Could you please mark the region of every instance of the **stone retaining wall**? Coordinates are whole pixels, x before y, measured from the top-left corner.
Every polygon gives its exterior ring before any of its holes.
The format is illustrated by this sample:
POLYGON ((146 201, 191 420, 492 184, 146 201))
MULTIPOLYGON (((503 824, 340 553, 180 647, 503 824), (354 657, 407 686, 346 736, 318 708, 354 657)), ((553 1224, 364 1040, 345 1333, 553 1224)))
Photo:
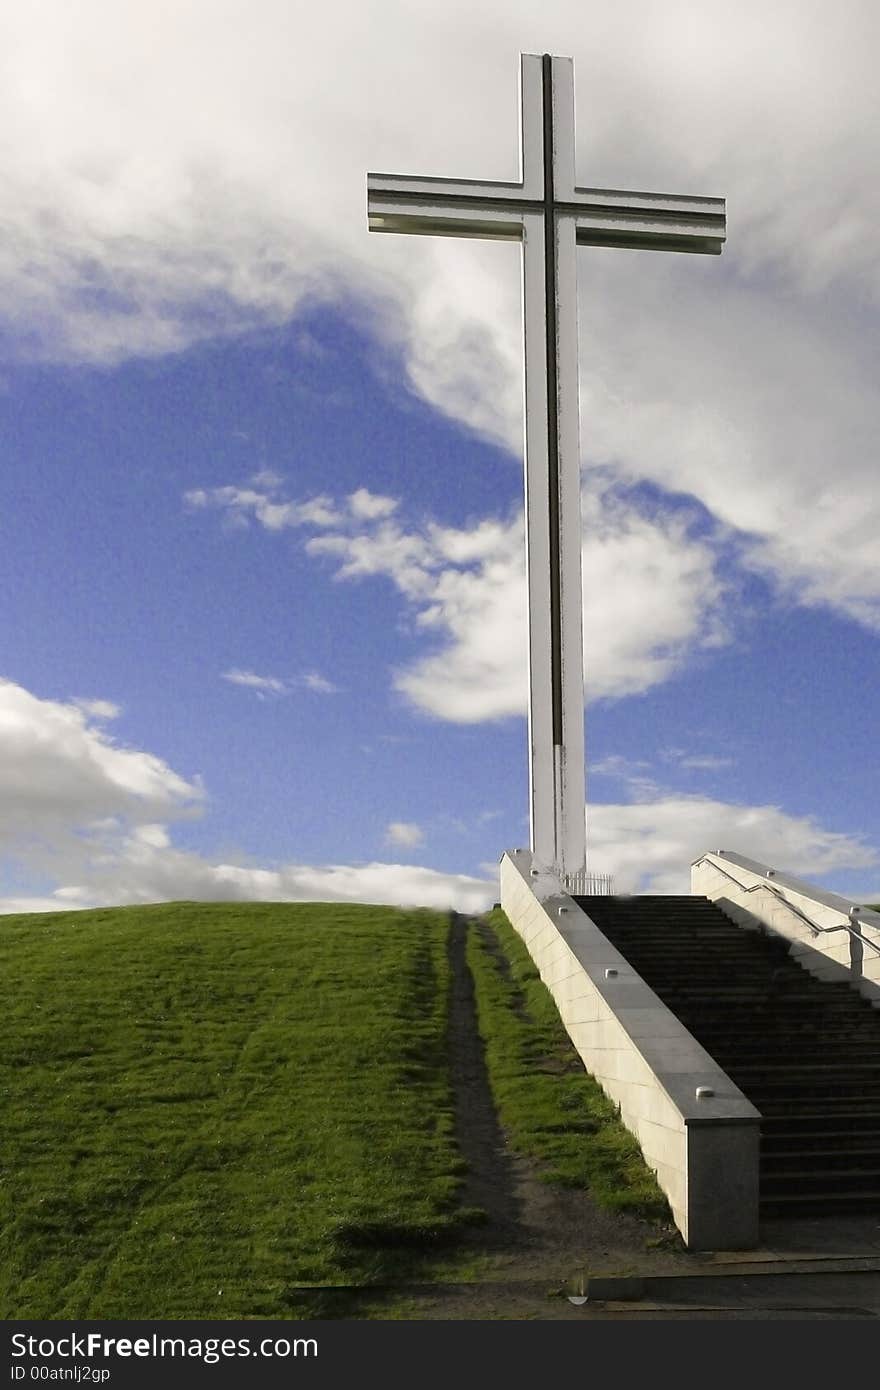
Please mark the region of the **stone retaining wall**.
POLYGON ((529 851, 510 851, 501 860, 501 906, 526 945, 559 1010, 563 1022, 585 1066, 620 1109, 621 1119, 636 1137, 667 1198, 684 1241, 692 1249, 746 1249, 758 1244, 759 1112, 638 975, 548 871, 538 868, 529 851), (712 1098, 696 1099, 697 1087, 711 1089, 712 1098))

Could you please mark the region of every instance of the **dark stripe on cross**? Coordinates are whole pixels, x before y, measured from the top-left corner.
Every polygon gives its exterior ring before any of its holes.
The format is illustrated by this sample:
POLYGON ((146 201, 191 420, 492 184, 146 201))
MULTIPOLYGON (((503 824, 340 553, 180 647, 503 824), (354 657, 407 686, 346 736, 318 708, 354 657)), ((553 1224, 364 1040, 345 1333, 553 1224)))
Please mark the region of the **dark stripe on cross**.
POLYGON ((557 364, 557 276, 556 215, 554 203, 554 159, 551 55, 545 53, 542 57, 544 192, 545 279, 548 447, 551 662, 552 733, 554 746, 563 745, 563 701, 561 659, 562 646, 560 570, 559 440, 557 364))

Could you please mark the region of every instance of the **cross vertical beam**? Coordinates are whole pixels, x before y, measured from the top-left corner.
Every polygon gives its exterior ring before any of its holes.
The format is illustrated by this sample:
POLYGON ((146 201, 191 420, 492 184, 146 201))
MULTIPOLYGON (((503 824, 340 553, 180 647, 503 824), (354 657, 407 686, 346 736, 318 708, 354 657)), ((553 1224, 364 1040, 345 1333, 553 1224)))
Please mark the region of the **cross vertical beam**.
POLYGON ((719 254, 725 237, 724 200, 575 187, 573 63, 569 58, 523 54, 520 69, 520 180, 516 183, 368 174, 369 230, 519 240, 522 245, 522 294, 524 357, 526 542, 529 606, 529 752, 531 847, 535 857, 567 878, 585 868, 586 849, 576 253, 577 244, 719 254))

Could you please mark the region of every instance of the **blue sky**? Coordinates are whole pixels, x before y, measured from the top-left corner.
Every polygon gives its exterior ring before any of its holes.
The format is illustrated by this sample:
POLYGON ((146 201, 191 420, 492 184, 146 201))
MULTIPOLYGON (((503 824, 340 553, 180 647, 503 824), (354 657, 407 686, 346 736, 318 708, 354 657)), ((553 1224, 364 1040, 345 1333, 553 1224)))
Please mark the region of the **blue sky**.
POLYGON ((662 27, 649 6, 550 5, 539 29, 525 8, 484 2, 415 13, 381 1, 368 8, 394 41, 342 4, 354 31, 328 84, 307 57, 333 41, 328 17, 296 21, 284 5, 227 3, 206 44, 199 39, 205 4, 116 8, 91 0, 76 26, 54 5, 55 28, 24 15, 6 19, 5 124, 21 137, 3 152, 5 212, 0 217, 0 437, 3 441, 0 660, 0 911, 33 911, 172 898, 347 898, 476 908, 494 900, 499 853, 528 841, 518 253, 512 246, 367 235, 365 170, 515 178, 517 53, 545 49, 575 57, 579 183, 727 195, 730 239, 722 259, 579 252, 589 855, 623 890, 688 891, 690 861, 706 848, 735 850, 863 900, 880 900, 880 816, 875 798, 880 615, 875 354, 878 284, 867 134, 878 103, 865 54, 878 25, 870 5, 843 5, 830 37, 814 7, 779 4, 764 22, 789 34, 784 66, 771 39, 756 53, 760 7, 668 6, 662 27))

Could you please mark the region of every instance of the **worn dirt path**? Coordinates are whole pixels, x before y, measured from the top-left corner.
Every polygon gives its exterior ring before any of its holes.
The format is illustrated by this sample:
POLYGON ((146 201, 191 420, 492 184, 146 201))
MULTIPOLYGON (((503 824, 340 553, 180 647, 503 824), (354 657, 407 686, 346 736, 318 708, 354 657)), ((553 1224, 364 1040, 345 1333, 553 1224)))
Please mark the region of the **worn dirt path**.
POLYGON ((496 1113, 485 1063, 484 1046, 478 1030, 473 981, 465 956, 467 932, 480 926, 457 914, 452 923, 449 952, 453 978, 450 1015, 450 1063, 455 1102, 455 1136, 468 1166, 461 1201, 487 1211, 488 1223, 473 1229, 468 1249, 487 1258, 478 1284, 419 1288, 403 1298, 415 1318, 516 1318, 584 1316, 582 1310, 571 1305, 558 1292, 575 1287, 580 1274, 643 1272, 647 1263, 654 1272, 691 1272, 694 1263, 672 1227, 666 1234, 666 1248, 650 1249, 647 1243, 665 1235, 661 1227, 628 1215, 610 1213, 596 1206, 587 1193, 542 1183, 536 1163, 512 1152, 496 1113))

